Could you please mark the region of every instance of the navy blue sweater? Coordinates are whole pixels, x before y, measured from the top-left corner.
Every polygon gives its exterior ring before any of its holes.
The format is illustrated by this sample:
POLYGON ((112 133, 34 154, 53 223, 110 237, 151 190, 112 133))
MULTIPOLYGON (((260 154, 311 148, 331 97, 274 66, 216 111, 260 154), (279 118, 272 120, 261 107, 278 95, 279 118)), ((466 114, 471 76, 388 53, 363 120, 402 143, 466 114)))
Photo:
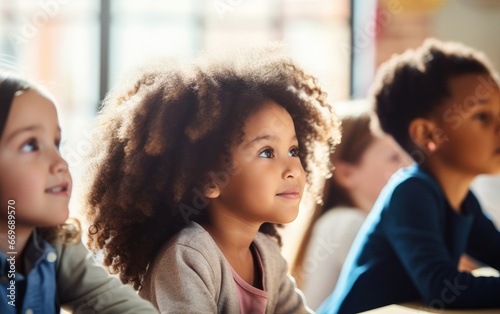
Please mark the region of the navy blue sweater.
POLYGON ((458 271, 457 266, 460 257, 464 252, 496 269, 500 269, 500 233, 491 221, 484 215, 476 198, 470 191, 463 202, 460 214, 453 210, 435 180, 419 166, 415 165, 397 172, 383 190, 353 244, 345 263, 335 290, 318 310, 318 313, 355 313, 384 306, 389 304, 420 300, 431 306, 438 308, 473 308, 500 307, 500 278, 488 277, 474 277, 468 273, 458 271))

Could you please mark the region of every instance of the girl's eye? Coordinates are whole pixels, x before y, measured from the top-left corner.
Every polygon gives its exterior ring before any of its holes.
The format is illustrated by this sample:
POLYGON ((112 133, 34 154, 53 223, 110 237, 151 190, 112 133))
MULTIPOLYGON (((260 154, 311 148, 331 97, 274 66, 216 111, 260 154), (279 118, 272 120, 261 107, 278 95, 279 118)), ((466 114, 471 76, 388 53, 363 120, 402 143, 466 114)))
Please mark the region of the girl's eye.
POLYGON ((268 158, 273 158, 275 157, 274 150, 272 149, 267 149, 263 151, 257 156, 261 157, 268 158))
POLYGON ((295 148, 291 148, 289 152, 289 156, 294 157, 298 157, 299 153, 299 148, 297 147, 293 147, 295 148))
POLYGON ((61 140, 60 139, 56 139, 54 143, 56 148, 58 149, 56 150, 59 150, 61 142, 61 140))
POLYGON ((486 113, 478 113, 476 114, 472 117, 476 120, 485 122, 489 120, 489 115, 486 113))
POLYGON ((32 152, 38 150, 39 148, 38 144, 36 139, 31 139, 21 147, 21 151, 24 152, 32 152))

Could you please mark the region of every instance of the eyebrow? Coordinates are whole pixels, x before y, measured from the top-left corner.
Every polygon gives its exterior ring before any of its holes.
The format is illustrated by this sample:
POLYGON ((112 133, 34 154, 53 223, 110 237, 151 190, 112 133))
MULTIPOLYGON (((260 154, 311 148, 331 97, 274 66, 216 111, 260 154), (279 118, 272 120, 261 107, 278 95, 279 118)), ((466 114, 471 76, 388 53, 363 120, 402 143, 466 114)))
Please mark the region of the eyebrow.
POLYGON ((484 99, 478 98, 478 104, 484 105, 485 104, 489 104, 491 98, 487 97, 489 98, 482 98, 484 99))
MULTIPOLYGON (((40 125, 33 125, 31 126, 25 127, 17 130, 11 134, 7 139, 6 137, 6 142, 8 142, 20 134, 27 132, 31 132, 37 130, 43 129, 44 128, 40 125)), ((61 129, 59 126, 57 129, 59 133, 61 133, 61 129)))
MULTIPOLYGON (((262 135, 255 137, 255 138, 247 143, 244 147, 247 147, 255 143, 257 143, 265 140, 272 141, 277 141, 278 139, 278 137, 273 135, 262 135)), ((295 134, 292 138, 292 140, 298 139, 297 138, 297 136, 295 134)))

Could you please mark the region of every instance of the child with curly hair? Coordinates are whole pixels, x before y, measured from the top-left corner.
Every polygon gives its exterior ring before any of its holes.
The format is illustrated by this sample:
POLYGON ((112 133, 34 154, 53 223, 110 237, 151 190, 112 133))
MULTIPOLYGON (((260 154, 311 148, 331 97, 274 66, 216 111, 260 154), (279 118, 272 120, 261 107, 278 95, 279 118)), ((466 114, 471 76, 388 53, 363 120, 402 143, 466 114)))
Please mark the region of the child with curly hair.
POLYGON ((73 183, 66 162, 60 155, 59 146, 61 135, 54 101, 49 94, 36 85, 16 76, 0 73, 0 200, 2 208, 0 212, 0 285, 2 292, 0 298, 0 313, 59 313, 60 305, 76 313, 156 313, 154 308, 138 296, 132 288, 122 285, 118 279, 108 275, 102 267, 97 265, 80 240, 81 231, 77 220, 67 220, 69 212, 68 205, 73 183))
POLYGON ((497 75, 486 58, 478 52, 460 44, 428 40, 419 48, 394 57, 380 67, 372 92, 382 130, 393 136, 417 163, 397 172, 382 191, 353 245, 342 270, 336 289, 320 308, 318 313, 356 313, 394 303, 422 300, 429 306, 440 308, 477 308, 500 307, 500 278, 488 277, 474 277, 469 271, 459 271, 458 266, 463 253, 496 269, 500 269, 500 233, 484 214, 476 198, 469 188, 472 181, 478 174, 492 174, 500 172, 500 94, 497 75))
POLYGON ((103 250, 105 265, 119 274, 122 281, 131 283, 163 313, 308 313, 309 309, 287 271, 287 265, 279 250, 280 238, 274 225, 291 222, 297 215, 305 184, 309 182, 309 190, 316 195, 321 186, 315 179, 329 173, 328 158, 337 136, 337 121, 323 91, 313 78, 280 53, 279 49, 268 47, 236 52, 227 56, 203 58, 189 65, 166 62, 143 68, 108 96, 99 119, 93 166, 93 175, 88 196, 87 215, 91 223, 89 244, 95 250, 103 250))

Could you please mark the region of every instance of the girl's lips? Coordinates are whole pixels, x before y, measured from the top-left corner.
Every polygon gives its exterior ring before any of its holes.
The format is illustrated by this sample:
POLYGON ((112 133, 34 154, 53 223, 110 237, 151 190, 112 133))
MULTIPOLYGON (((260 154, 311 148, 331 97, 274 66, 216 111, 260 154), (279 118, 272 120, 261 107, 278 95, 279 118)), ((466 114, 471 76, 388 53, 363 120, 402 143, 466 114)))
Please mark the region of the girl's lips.
POLYGON ((45 192, 46 193, 56 195, 68 195, 68 183, 64 183, 46 189, 45 192))
POLYGON ((300 193, 298 192, 291 191, 289 192, 285 192, 276 194, 277 196, 289 199, 299 199, 300 197, 300 193))

